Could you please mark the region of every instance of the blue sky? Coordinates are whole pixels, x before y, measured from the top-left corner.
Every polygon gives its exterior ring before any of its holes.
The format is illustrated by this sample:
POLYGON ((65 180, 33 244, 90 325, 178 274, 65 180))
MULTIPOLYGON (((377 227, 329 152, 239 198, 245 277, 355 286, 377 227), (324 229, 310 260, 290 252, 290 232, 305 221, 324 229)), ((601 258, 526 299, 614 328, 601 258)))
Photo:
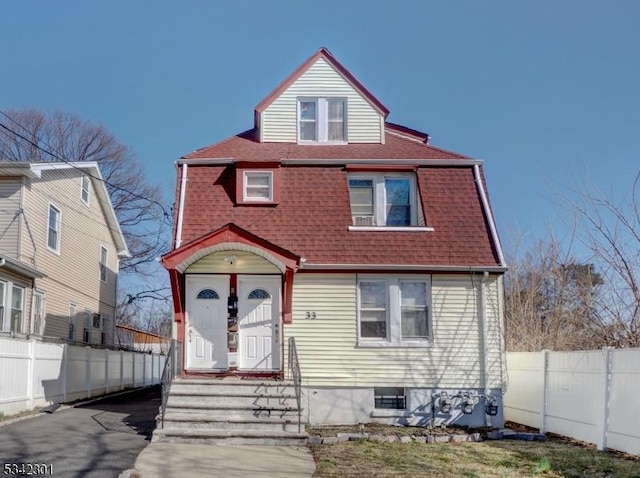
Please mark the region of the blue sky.
POLYGON ((640 164, 640 1, 398 1, 247 1, 237 2, 193 1, 7 1, 3 2, 0 39, 3 49, 0 83, 0 108, 36 107, 47 110, 62 109, 103 124, 134 149, 147 170, 150 181, 162 184, 167 204, 171 204, 175 179, 174 162, 179 156, 252 127, 254 106, 320 46, 326 46, 391 112, 388 120, 430 133, 434 145, 484 159, 492 203, 503 242, 516 235, 543 239, 550 225, 560 237, 565 233, 552 204, 550 184, 560 188, 571 182, 571 176, 586 174, 606 192, 627 189, 640 164))

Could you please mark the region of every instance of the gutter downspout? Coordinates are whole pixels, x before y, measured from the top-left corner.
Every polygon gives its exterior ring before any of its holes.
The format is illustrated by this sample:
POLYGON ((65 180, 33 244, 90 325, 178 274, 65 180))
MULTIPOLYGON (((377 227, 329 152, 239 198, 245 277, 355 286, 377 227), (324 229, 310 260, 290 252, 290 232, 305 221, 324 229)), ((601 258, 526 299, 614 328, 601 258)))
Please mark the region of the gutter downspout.
POLYGON ((473 164, 474 177, 486 216, 492 239, 494 243, 498 257, 499 262, 501 266, 505 266, 505 262, 495 223, 491 211, 481 178, 479 164, 473 164))
POLYGON ((176 236, 174 248, 177 249, 180 247, 182 240, 182 231, 184 208, 184 204, 185 192, 187 180, 187 170, 188 166, 186 163, 182 163, 182 169, 179 204, 177 227, 176 232, 176 236))
MULTIPOLYGON (((488 355, 489 351, 488 340, 488 324, 486 312, 486 283, 489 278, 489 273, 485 271, 480 283, 480 289, 479 308, 481 324, 482 336, 483 371, 482 387, 486 398, 490 395, 489 382, 489 362, 488 355)), ((491 427, 491 416, 485 412, 485 422, 486 426, 491 427)))

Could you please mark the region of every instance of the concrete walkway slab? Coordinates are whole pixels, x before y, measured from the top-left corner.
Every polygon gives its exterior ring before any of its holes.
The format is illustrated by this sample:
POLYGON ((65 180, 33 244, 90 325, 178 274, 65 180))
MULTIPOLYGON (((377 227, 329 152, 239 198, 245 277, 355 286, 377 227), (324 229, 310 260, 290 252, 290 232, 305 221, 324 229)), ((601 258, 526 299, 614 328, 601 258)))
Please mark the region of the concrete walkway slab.
POLYGON ((166 443, 151 443, 140 454, 135 462, 135 472, 129 476, 139 478, 178 478, 217 477, 232 478, 236 477, 249 478, 267 477, 272 478, 299 478, 312 477, 315 471, 315 463, 309 448, 289 446, 227 445, 213 445, 166 443))

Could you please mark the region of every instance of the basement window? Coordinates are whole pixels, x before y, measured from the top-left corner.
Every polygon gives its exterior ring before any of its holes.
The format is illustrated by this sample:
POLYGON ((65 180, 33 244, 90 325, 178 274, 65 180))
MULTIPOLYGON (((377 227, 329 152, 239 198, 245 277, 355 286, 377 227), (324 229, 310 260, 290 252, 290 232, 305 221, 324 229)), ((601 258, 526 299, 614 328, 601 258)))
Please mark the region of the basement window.
POLYGON ((381 409, 406 410, 406 398, 405 389, 402 387, 376 387, 374 390, 374 409, 381 409))

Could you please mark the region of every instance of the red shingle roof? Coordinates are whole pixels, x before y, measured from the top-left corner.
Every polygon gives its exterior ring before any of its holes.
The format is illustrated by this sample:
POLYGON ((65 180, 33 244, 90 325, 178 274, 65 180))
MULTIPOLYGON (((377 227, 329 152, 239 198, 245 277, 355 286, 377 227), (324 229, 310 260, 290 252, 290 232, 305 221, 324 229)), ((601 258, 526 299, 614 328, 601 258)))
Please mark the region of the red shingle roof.
POLYGON ((385 137, 385 144, 376 144, 312 145, 303 145, 295 143, 259 143, 258 130, 252 129, 226 139, 216 144, 199 149, 184 156, 185 159, 210 158, 232 158, 239 161, 271 161, 289 158, 302 159, 458 159, 469 159, 466 156, 428 145, 416 139, 410 139, 409 134, 397 135, 395 125, 387 126, 387 133, 385 137))
MULTIPOLYGON (((189 165, 182 232, 183 244, 197 239, 231 222, 264 239, 305 258, 309 264, 361 264, 467 266, 499 266, 498 261, 484 214, 471 167, 422 167, 417 171, 418 184, 427 225, 435 228, 434 232, 380 232, 348 231, 351 217, 346 170, 343 166, 328 167, 282 166, 281 201, 277 206, 235 206, 235 170, 233 166, 200 165, 189 165)), ((289 157, 302 157, 308 148, 318 151, 310 157, 316 157, 330 147, 304 147, 286 144, 257 144, 238 136, 205 149, 216 156, 258 160, 276 159, 290 148, 296 152, 289 157)), ((365 145, 371 158, 406 157, 417 149, 403 143, 403 153, 386 145, 365 145)), ((362 157, 360 145, 337 146, 343 150, 337 157, 362 157)), ((418 145, 419 150, 424 151, 422 158, 435 154, 432 148, 418 145)), ((394 138, 388 143, 399 144, 394 138)))

